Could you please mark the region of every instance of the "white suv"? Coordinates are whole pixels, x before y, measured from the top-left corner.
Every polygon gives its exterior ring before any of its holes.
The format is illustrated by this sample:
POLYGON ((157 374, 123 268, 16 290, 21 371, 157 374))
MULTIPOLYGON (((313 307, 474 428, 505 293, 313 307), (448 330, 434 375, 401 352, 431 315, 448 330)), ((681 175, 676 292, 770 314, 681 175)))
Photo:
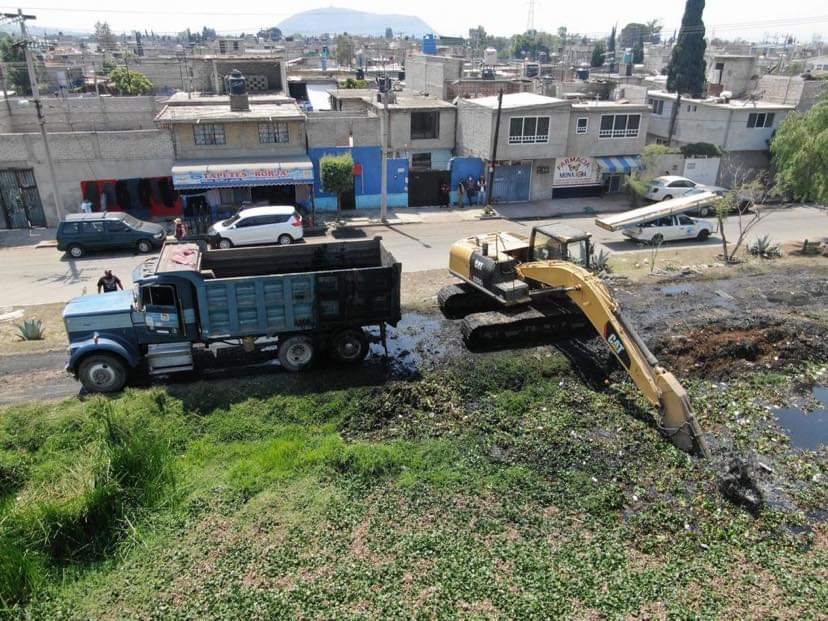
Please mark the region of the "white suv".
POLYGON ((218 246, 225 249, 235 246, 241 246, 265 244, 273 244, 288 245, 303 238, 303 230, 302 217, 293 206, 261 206, 243 209, 229 219, 215 223, 208 230, 208 235, 216 237, 218 246))
POLYGON ((715 186, 710 186, 698 183, 685 177, 677 176, 662 176, 652 180, 646 194, 646 198, 655 201, 668 200, 681 197, 695 191, 707 191, 719 194, 724 193, 726 189, 715 186))

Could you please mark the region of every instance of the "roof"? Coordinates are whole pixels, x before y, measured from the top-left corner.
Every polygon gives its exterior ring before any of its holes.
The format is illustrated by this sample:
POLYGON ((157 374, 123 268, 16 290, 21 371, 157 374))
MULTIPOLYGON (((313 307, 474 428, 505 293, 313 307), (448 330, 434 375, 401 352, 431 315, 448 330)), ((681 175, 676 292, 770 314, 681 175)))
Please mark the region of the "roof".
POLYGON ((639 108, 643 110, 651 109, 649 105, 645 103, 624 102, 614 101, 589 101, 585 102, 572 102, 572 110, 583 111, 596 110, 594 111, 639 108))
MULTIPOLYGON (((409 110, 413 109, 426 110, 451 109, 455 108, 454 104, 440 99, 429 97, 397 93, 395 103, 389 103, 388 107, 390 111, 399 110, 409 110)), ((374 99, 370 101, 375 108, 382 108, 383 104, 374 99)))
MULTIPOLYGON (((526 107, 532 107, 565 104, 566 100, 525 92, 521 93, 504 94, 502 101, 502 109, 514 109, 526 107)), ((464 102, 496 110, 498 106, 498 96, 491 96, 464 100, 464 102)))
POLYGON ((551 225, 538 226, 537 229, 542 232, 565 243, 591 238, 591 234, 582 230, 573 227, 565 224, 549 224, 551 225))
POLYGON ((79 213, 75 213, 67 214, 63 217, 63 221, 69 222, 90 221, 94 221, 104 219, 110 219, 112 220, 123 219, 125 214, 124 212, 105 212, 79 213))
POLYGON ((304 120, 304 114, 298 106, 292 103, 278 104, 258 104, 252 103, 249 110, 239 111, 232 111, 228 104, 210 105, 183 105, 165 106, 155 118, 155 122, 180 123, 207 122, 215 121, 238 122, 267 119, 282 120, 304 120))
POLYGON ((261 206, 245 208, 239 211, 238 214, 246 217, 248 216, 271 215, 291 215, 295 210, 295 206, 286 206, 268 205, 266 206, 261 206))
MULTIPOLYGON (((705 105, 724 109, 750 111, 754 109, 763 109, 794 110, 795 106, 756 100, 730 99, 727 102, 721 101, 717 98, 712 97, 705 99, 699 99, 682 96, 682 103, 689 103, 701 105, 705 105)), ((676 93, 672 93, 664 91, 656 91, 652 90, 647 92, 647 97, 658 97, 675 100, 677 96, 676 93)))
POLYGON ((362 99, 367 97, 372 98, 379 91, 376 89, 366 88, 368 89, 331 89, 328 91, 330 95, 338 99, 362 99))
POLYGON ((662 217, 683 213, 718 198, 717 194, 709 191, 664 201, 618 214, 603 217, 595 219, 595 223, 600 227, 609 231, 616 231, 622 228, 638 224, 662 217))
MULTIPOLYGON (((218 104, 229 105, 229 95, 204 94, 200 92, 195 92, 187 93, 182 91, 178 91, 167 98, 164 103, 177 106, 184 105, 218 104)), ((248 94, 248 99, 251 104, 271 103, 275 104, 282 103, 294 103, 294 99, 288 96, 277 93, 270 94, 248 94)))

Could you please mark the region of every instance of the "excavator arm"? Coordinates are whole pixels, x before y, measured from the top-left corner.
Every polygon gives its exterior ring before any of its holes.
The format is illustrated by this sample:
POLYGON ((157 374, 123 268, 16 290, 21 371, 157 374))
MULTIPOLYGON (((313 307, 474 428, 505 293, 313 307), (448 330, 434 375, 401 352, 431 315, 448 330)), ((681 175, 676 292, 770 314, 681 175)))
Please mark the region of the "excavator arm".
POLYGON ((620 311, 619 306, 602 281, 582 267, 566 261, 541 261, 521 264, 517 268, 522 277, 563 292, 577 305, 604 340, 647 400, 661 412, 660 429, 678 448, 688 452, 697 451, 705 457, 709 456, 702 432, 693 414, 687 394, 674 375, 662 367, 620 311))

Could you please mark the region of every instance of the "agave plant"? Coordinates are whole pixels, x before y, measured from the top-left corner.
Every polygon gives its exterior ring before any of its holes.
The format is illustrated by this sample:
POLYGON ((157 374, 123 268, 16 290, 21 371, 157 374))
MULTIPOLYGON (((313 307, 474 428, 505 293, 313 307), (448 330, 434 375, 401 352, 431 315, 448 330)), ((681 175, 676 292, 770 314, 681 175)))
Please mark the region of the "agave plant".
POLYGON ((748 250, 752 255, 764 258, 773 258, 780 257, 782 253, 778 244, 770 239, 768 235, 766 235, 756 239, 754 243, 749 246, 748 250))
POLYGON ((605 249, 601 249, 597 254, 593 253, 590 261, 593 271, 599 274, 608 274, 612 272, 612 268, 609 264, 610 254, 605 249))
POLYGON ((41 320, 37 319, 29 319, 20 324, 17 325, 18 331, 18 337, 23 341, 43 340, 44 336, 44 328, 41 320))

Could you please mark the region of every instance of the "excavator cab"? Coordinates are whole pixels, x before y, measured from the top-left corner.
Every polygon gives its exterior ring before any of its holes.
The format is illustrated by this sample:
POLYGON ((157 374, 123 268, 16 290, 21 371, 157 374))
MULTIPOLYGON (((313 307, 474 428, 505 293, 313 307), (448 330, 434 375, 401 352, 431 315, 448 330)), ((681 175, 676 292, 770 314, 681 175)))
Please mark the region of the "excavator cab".
POLYGON ((587 269, 590 267, 591 247, 591 234, 584 232, 564 224, 557 224, 533 227, 530 239, 529 252, 529 261, 561 260, 570 262, 581 266, 587 269))

